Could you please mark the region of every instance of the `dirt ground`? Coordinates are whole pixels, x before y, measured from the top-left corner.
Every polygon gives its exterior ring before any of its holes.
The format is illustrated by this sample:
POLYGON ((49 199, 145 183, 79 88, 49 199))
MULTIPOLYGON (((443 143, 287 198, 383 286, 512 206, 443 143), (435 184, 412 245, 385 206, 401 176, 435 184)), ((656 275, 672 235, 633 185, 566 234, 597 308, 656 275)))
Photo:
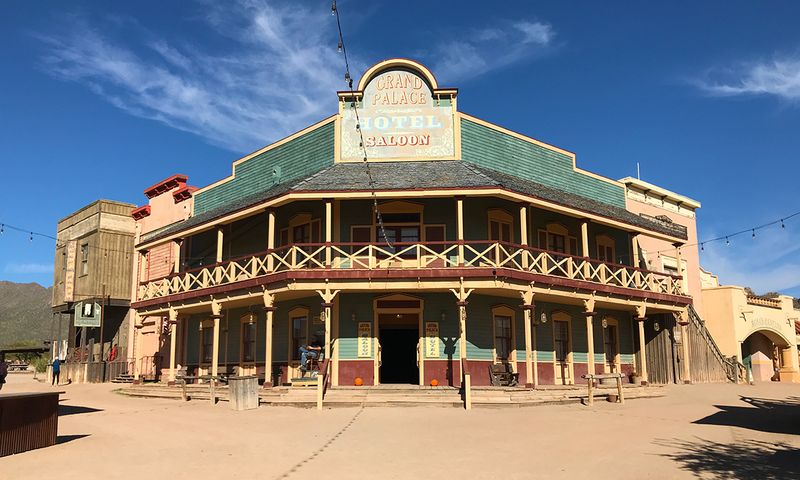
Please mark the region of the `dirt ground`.
MULTIPOLYGON (((576 405, 464 410, 438 407, 338 408, 321 411, 283 407, 263 407, 257 410, 233 412, 225 402, 212 407, 206 400, 184 403, 172 400, 128 398, 112 392, 117 385, 62 385, 58 445, 0 459, 0 479, 55 478, 61 479, 114 478, 247 478, 404 479, 451 478, 612 478, 616 479, 671 478, 800 478, 800 385, 775 384, 671 386, 664 398, 632 400, 623 405, 599 402, 592 408, 576 405)), ((47 390, 53 388, 33 380, 31 375, 12 374, 2 393, 47 390)))

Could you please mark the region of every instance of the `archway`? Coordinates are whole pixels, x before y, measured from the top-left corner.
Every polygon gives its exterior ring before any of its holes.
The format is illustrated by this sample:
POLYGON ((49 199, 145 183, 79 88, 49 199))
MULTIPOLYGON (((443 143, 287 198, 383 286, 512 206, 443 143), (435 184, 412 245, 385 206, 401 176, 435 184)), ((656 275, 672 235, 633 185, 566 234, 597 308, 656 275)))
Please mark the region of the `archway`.
POLYGON ((744 364, 751 368, 754 381, 779 381, 781 368, 791 367, 791 356, 790 344, 780 333, 767 329, 760 329, 749 334, 741 344, 741 354, 744 364))

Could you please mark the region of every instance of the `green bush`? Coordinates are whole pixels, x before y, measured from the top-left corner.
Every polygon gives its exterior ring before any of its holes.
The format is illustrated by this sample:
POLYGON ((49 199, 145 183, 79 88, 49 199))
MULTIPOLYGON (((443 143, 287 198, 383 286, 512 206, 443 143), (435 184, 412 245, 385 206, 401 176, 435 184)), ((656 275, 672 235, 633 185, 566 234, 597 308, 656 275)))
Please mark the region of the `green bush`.
POLYGON ((34 358, 31 362, 34 366, 37 373, 45 373, 49 364, 48 358, 44 356, 39 356, 34 358))

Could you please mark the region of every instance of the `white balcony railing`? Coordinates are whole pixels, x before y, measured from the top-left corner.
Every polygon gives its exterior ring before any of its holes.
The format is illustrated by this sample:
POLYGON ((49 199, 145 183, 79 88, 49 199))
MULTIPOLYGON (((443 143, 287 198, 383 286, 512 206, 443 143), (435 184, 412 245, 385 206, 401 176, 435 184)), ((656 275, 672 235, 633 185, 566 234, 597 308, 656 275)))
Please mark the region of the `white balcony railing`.
POLYGON ((293 245, 258 254, 203 267, 140 283, 137 300, 144 301, 197 290, 221 286, 283 272, 333 269, 357 271, 467 268, 506 269, 655 293, 683 295, 680 277, 601 261, 502 242, 478 241, 451 241, 386 245, 350 243, 293 245))

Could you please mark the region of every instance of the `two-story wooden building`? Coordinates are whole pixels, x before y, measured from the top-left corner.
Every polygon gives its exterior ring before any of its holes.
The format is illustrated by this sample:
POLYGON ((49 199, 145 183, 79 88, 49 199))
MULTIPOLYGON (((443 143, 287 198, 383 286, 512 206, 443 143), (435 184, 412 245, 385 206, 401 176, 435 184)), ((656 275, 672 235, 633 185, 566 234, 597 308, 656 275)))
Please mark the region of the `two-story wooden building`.
MULTIPOLYGON (((136 205, 110 200, 97 200, 60 220, 57 226, 57 243, 55 252, 52 309, 59 325, 65 322, 70 326, 66 344, 68 352, 56 347, 53 354, 70 360, 65 376, 77 381, 102 381, 101 368, 91 375, 73 374, 71 369, 86 370, 77 363, 102 363, 108 361, 126 361, 129 331, 129 315, 133 274, 135 221, 131 216, 131 209, 136 205)), ((65 339, 54 338, 54 345, 65 339)))
POLYGON ((428 68, 410 60, 392 59, 367 69, 354 91, 339 92, 338 113, 234 162, 231 175, 201 189, 186 186, 185 176, 175 176, 148 189, 149 204, 137 209, 136 286, 132 302, 138 319, 132 327, 131 346, 138 358, 161 356, 165 378, 173 379, 178 363, 199 374, 257 373, 269 387, 298 376, 299 346, 316 341, 323 345, 333 385, 353 385, 358 377, 367 385, 393 383, 459 385, 468 377, 473 385, 489 385, 489 364, 506 363, 518 373, 522 384, 572 384, 585 372, 635 372, 646 382, 645 318, 663 314, 684 318, 691 300, 680 275, 648 270, 639 258, 641 239, 653 239, 679 247, 688 241, 686 227, 633 213, 626 208, 626 184, 578 168, 575 154, 459 111, 456 88, 442 88, 428 68))

